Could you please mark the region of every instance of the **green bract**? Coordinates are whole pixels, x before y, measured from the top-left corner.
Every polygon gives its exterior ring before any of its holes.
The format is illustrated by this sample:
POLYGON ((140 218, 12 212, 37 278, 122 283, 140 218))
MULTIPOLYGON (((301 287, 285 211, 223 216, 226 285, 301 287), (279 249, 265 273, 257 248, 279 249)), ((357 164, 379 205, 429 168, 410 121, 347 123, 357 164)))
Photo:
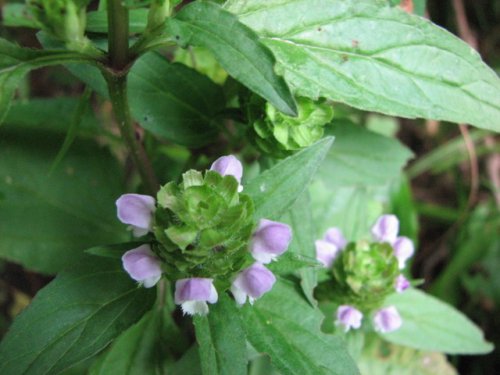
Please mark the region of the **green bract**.
POLYGON ((298 116, 294 117, 288 116, 279 111, 269 103, 266 104, 265 117, 254 122, 253 127, 255 134, 255 142, 262 151, 268 154, 280 157, 283 157, 295 151, 309 146, 320 139, 323 136, 324 126, 332 120, 333 116, 333 109, 323 101, 317 102, 303 97, 297 98, 298 112, 298 116))
POLYGON ((335 261, 332 270, 334 281, 332 286, 335 298, 343 304, 347 304, 354 305, 362 309, 369 310, 378 307, 384 301, 385 297, 395 291, 395 281, 399 273, 398 262, 395 256, 392 246, 387 243, 369 243, 362 241, 356 243, 350 243, 339 255, 335 261))
POLYGON ((249 196, 238 193, 238 181, 232 176, 222 176, 215 171, 200 172, 191 170, 183 174, 183 182, 179 184, 171 182, 162 187, 157 195, 158 207, 155 214, 154 233, 157 240, 152 247, 165 263, 166 276, 172 280, 191 277, 215 278, 217 285, 224 289, 228 287, 234 274, 251 262, 248 246, 254 225, 253 218, 253 202, 249 196))

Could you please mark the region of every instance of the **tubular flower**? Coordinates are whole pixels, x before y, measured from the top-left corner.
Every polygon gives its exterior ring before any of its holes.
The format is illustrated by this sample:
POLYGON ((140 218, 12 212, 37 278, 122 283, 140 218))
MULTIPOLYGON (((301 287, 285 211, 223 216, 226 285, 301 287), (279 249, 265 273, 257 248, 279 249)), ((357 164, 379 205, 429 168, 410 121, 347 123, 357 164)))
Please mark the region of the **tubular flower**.
POLYGON ((407 260, 414 254, 414 247, 413 243, 409 238, 405 237, 398 237, 393 245, 394 250, 394 254, 398 260, 400 269, 403 269, 407 260))
POLYGON ((292 238, 292 232, 290 227, 286 224, 265 219, 261 219, 257 228, 253 235, 251 246, 251 253, 256 261, 266 264, 274 260, 280 255, 286 251, 292 238))
POLYGON ((374 316, 373 321, 375 330, 382 333, 390 332, 396 330, 400 328, 402 324, 402 320, 400 314, 394 306, 391 306, 378 310, 374 316))
POLYGON ((330 268, 332 265, 339 252, 341 251, 336 245, 324 240, 316 240, 315 243, 316 255, 316 259, 323 264, 325 268, 330 268))
POLYGON ((205 315, 209 312, 207 302, 213 304, 217 302, 218 298, 218 294, 213 284, 213 279, 205 278, 188 278, 186 279, 177 280, 175 286, 175 303, 181 306, 184 314, 194 315, 196 314, 201 315, 205 315))
POLYGON ((236 157, 232 155, 223 156, 214 161, 210 168, 210 170, 218 173, 222 176, 230 175, 236 178, 239 184, 238 190, 240 193, 243 189, 243 186, 241 185, 241 181, 243 173, 243 168, 241 163, 236 157))
POLYGON ((133 194, 124 194, 116 201, 117 215, 120 221, 125 224, 129 224, 133 232, 134 236, 139 237, 148 233, 152 228, 153 214, 155 210, 155 199, 152 197, 147 195, 133 194))
POLYGON ((338 307, 336 315, 337 317, 336 324, 344 327, 345 332, 347 332, 351 329, 357 329, 361 327, 361 323, 363 315, 360 311, 353 307, 348 305, 342 305, 338 307))
POLYGON ((256 262, 251 266, 241 272, 236 278, 232 284, 231 291, 236 301, 239 305, 243 305, 248 298, 250 304, 253 304, 254 300, 259 298, 264 294, 272 289, 276 279, 272 272, 260 263, 256 262))
POLYGON ((160 259, 153 253, 149 245, 145 244, 137 248, 127 251, 122 257, 122 261, 123 267, 130 276, 133 279, 141 283, 144 287, 149 288, 154 286, 160 279, 162 274, 161 263, 160 259))
POLYGON ((339 250, 343 250, 347 244, 347 241, 343 235, 343 234, 340 229, 336 227, 331 227, 333 228, 329 228, 325 234, 324 240, 329 242, 335 245, 339 250))
POLYGON ((410 287, 410 283, 403 275, 399 275, 396 279, 395 284, 395 288, 398 293, 401 293, 410 287))
POLYGON ((371 230, 373 236, 376 241, 381 242, 386 242, 392 245, 396 241, 399 230, 399 222, 398 218, 394 215, 383 215, 378 218, 371 230))

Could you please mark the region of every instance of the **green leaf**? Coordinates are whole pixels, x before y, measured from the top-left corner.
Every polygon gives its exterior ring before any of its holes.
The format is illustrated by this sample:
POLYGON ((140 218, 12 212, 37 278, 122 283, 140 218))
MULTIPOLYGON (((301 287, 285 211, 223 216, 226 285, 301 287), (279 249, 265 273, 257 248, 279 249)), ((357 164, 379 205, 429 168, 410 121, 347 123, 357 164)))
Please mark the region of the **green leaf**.
MULTIPOLYGON (((111 374, 134 375, 161 374, 163 370, 163 363, 167 358, 166 353, 162 349, 161 335, 163 327, 164 314, 169 314, 166 310, 154 309, 143 316, 141 320, 119 336, 113 343, 112 347, 99 364, 90 371, 89 375, 106 375, 111 374)), ((169 321, 170 317, 165 316, 169 321)))
POLYGON ((242 310, 243 317, 248 339, 255 349, 270 356, 273 365, 284 375, 295 375, 340 374, 345 375, 358 374, 356 365, 347 352, 344 341, 339 337, 322 333, 320 327, 323 316, 319 310, 312 308, 306 300, 302 298, 291 283, 279 280, 270 292, 265 295, 252 306, 245 306, 242 310))
POLYGON ((48 172, 62 140, 51 133, 38 131, 16 133, 5 131, 10 128, 5 126, 0 133, 0 147, 2 154, 0 161, 0 192, 5 198, 0 204, 0 257, 19 263, 28 268, 43 273, 55 273, 69 265, 77 263, 84 257, 83 249, 103 243, 117 243, 126 240, 125 226, 117 221, 114 202, 123 191, 120 167, 108 151, 96 145, 92 142, 76 141, 57 169, 49 177, 48 172))
POLYGON ((238 15, 240 21, 253 29, 274 53, 286 80, 299 95, 315 98, 323 96, 365 110, 412 118, 426 118, 456 122, 463 122, 500 132, 500 80, 492 70, 482 62, 479 54, 463 41, 425 19, 373 0, 295 0, 291 1, 273 0, 253 0, 245 1, 231 0, 225 5, 227 9, 238 15))
POLYGON ((25 4, 15 3, 5 4, 2 7, 2 26, 7 27, 15 27, 38 28, 37 22, 34 20, 33 16, 30 11, 29 7, 25 4))
POLYGON ((409 289, 403 293, 395 294, 388 297, 385 302, 386 306, 392 305, 396 306, 403 320, 403 324, 401 328, 395 331, 380 335, 385 339, 394 343, 422 350, 437 351, 452 354, 480 354, 492 352, 493 346, 485 340, 482 331, 464 315, 449 305, 433 297, 415 289, 409 289))
POLYGON ((138 288, 121 267, 120 263, 99 258, 87 259, 72 271, 64 272, 37 294, 30 306, 16 319, 0 346, 0 374, 27 374, 34 375, 56 374, 93 355, 100 351, 122 331, 135 322, 151 307, 155 297, 155 291, 138 288))
POLYGON ((85 250, 85 253, 97 256, 116 259, 121 259, 122 255, 127 251, 138 247, 144 244, 144 241, 132 241, 134 242, 129 242, 117 244, 105 245, 101 245, 92 247, 85 250))
POLYGON ((245 187, 244 192, 252 197, 255 205, 255 217, 259 219, 264 218, 277 220, 290 208, 306 188, 324 159, 333 142, 333 137, 327 137, 311 146, 293 155, 278 163, 273 167, 251 180, 245 187))
POLYGON ((31 70, 45 66, 54 65, 65 63, 77 62, 92 61, 91 57, 79 53, 61 50, 38 50, 20 47, 4 39, 0 38, 0 123, 3 121, 9 109, 12 98, 17 87, 26 74, 31 70))
POLYGON ((128 93, 132 114, 143 127, 155 134, 166 138, 177 143, 193 147, 206 144, 213 140, 217 129, 214 125, 214 116, 225 106, 224 97, 221 87, 213 83, 210 79, 183 65, 176 63, 172 64, 158 54, 154 53, 149 53, 140 58, 135 64, 130 73, 128 93))
POLYGON ((413 154, 410 150, 401 144, 398 140, 380 135, 357 125, 341 123, 329 129, 329 134, 334 135, 336 140, 335 145, 330 151, 318 172, 318 177, 328 181, 328 185, 331 189, 341 186, 357 186, 361 185, 376 186, 381 186, 398 177, 402 169, 413 154))
POLYGON ((275 59, 271 52, 260 42, 258 36, 251 30, 239 22, 235 16, 225 11, 215 4, 207 2, 193 2, 182 9, 174 18, 170 18, 167 22, 167 29, 181 46, 193 45, 205 47, 212 52, 224 69, 232 76, 250 89, 270 102, 281 111, 292 116, 296 115, 297 109, 292 95, 285 81, 274 72, 275 59))
POLYGON ((199 350, 202 370, 203 374, 208 375, 216 374, 221 375, 247 375, 247 360, 245 335, 241 323, 239 313, 234 301, 225 294, 220 295, 217 304, 210 305, 210 313, 206 316, 198 316, 194 318, 194 322, 196 331, 196 338, 199 345, 199 350))

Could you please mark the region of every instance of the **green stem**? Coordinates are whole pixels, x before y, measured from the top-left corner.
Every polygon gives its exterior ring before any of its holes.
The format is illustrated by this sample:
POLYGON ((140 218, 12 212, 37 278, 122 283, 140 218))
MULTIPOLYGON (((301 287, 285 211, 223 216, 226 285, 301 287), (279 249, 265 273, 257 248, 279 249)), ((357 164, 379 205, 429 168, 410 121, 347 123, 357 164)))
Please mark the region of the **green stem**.
POLYGON ((108 42, 110 61, 112 67, 117 70, 122 70, 129 64, 128 53, 129 25, 129 16, 128 9, 122 5, 122 0, 108 0, 107 3, 108 25, 109 25, 108 32, 108 42))
POLYGON ((126 74, 117 74, 107 71, 102 71, 108 85, 109 94, 112 104, 116 120, 118 123, 121 134, 129 149, 133 160, 149 193, 155 196, 159 187, 152 166, 142 145, 136 138, 133 121, 129 109, 127 93, 127 78, 126 74))

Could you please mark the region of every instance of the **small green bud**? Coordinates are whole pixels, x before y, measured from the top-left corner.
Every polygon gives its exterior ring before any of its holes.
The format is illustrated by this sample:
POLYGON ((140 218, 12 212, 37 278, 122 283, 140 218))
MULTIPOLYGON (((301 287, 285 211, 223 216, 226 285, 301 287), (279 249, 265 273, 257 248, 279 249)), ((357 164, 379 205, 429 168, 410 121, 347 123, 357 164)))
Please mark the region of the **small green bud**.
POLYGON ((323 101, 317 102, 300 96, 297 100, 298 110, 298 117, 287 116, 279 111, 269 103, 266 104, 265 117, 254 122, 253 127, 255 135, 254 139, 256 144, 263 152, 279 157, 283 157, 295 151, 309 146, 320 139, 323 135, 325 125, 331 121, 333 117, 333 109, 323 101))
POLYGON ((191 46, 187 49, 179 48, 175 50, 174 58, 174 62, 179 62, 194 69, 210 78, 213 81, 218 84, 223 84, 228 76, 227 72, 223 69, 210 51, 203 47, 191 46))
POLYGON ((157 242, 153 246, 156 253, 164 259, 166 275, 173 280, 195 277, 216 279, 221 288, 228 288, 235 274, 252 262, 248 246, 254 228, 253 213, 253 202, 249 196, 238 193, 239 183, 233 175, 222 176, 214 171, 206 171, 204 175, 200 172, 192 170, 183 174, 183 180, 179 185, 171 182, 162 187, 157 196, 158 206, 155 213, 155 221, 153 229, 157 242))
POLYGON ((171 4, 169 0, 152 0, 148 14, 147 32, 153 31, 164 24, 166 20, 171 14, 171 4))
POLYGON ((360 307, 365 310, 373 309, 383 302, 384 298, 395 291, 395 282, 399 274, 398 260, 394 255, 394 251, 391 245, 387 243, 369 243, 365 241, 361 241, 357 243, 350 243, 340 254, 334 263, 332 271, 334 280, 333 291, 335 297, 345 304, 352 304, 360 307))

